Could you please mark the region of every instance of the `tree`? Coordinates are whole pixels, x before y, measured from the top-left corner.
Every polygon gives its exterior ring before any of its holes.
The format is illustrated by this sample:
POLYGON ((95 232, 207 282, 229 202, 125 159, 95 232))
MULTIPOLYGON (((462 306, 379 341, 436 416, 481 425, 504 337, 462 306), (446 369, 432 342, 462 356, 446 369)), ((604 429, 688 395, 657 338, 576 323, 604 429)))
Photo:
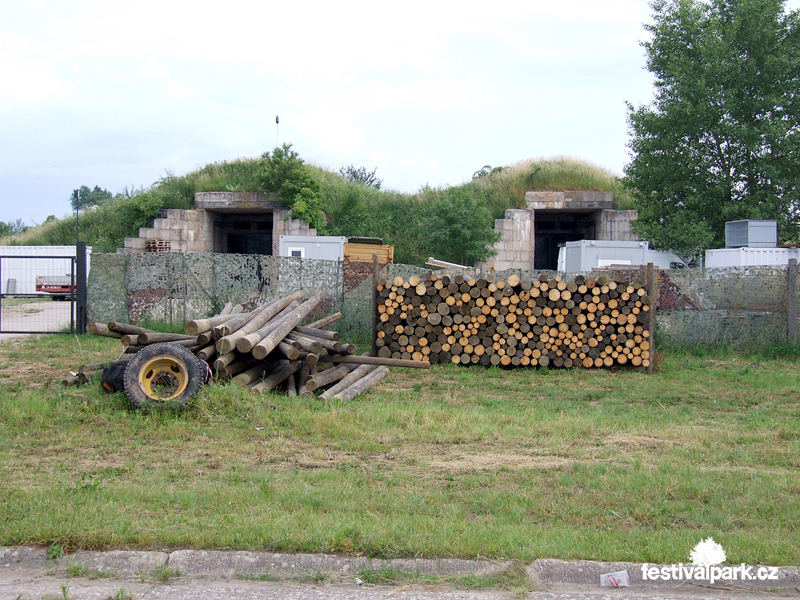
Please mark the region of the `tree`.
POLYGON ((92 206, 99 206, 109 199, 113 198, 113 194, 107 190, 95 185, 93 190, 82 184, 79 189, 73 190, 70 199, 70 204, 74 213, 79 207, 81 211, 92 206), (76 197, 76 192, 80 192, 79 206, 76 197))
POLYGON ((495 253, 493 246, 500 238, 500 233, 494 231, 492 216, 482 201, 466 188, 452 188, 445 191, 432 203, 425 227, 427 232, 430 251, 435 258, 468 266, 486 259, 495 253))
POLYGON ((306 221, 320 233, 324 233, 326 228, 326 221, 320 197, 320 186, 297 153, 291 149, 292 144, 283 144, 282 148, 277 146, 272 152, 265 152, 262 156, 261 165, 258 174, 259 186, 262 192, 277 192, 284 206, 292 210, 293 215, 306 221))
POLYGON ((490 177, 503 171, 506 168, 501 166, 492 168, 491 165, 484 165, 482 168, 473 173, 472 180, 487 178, 490 177))
POLYGON ((0 237, 4 237, 16 235, 25 232, 29 227, 25 225, 21 218, 14 221, 4 222, 0 221, 0 237))
POLYGON ((356 168, 353 164, 349 166, 340 168, 339 173, 342 177, 351 183, 360 184, 380 190, 383 183, 383 180, 376 177, 377 168, 376 168, 369 172, 364 166, 356 168))
POLYGON ((628 103, 631 161, 626 167, 624 183, 636 195, 639 214, 633 230, 656 246, 689 253, 724 244, 724 222, 739 219, 778 219, 781 241, 797 240, 800 229, 800 18, 797 11, 784 13, 784 0, 654 0, 654 22, 644 28, 653 35, 651 41, 644 42, 648 69, 655 77, 656 96, 652 104, 635 109, 628 103))

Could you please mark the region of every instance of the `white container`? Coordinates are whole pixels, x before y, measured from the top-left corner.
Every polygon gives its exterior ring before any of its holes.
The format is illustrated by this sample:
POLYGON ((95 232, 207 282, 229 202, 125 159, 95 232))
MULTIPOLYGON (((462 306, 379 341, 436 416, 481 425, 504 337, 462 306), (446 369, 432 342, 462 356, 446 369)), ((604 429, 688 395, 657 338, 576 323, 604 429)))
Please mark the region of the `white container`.
POLYGON ((349 239, 345 236, 294 236, 280 235, 279 256, 327 260, 342 261, 344 256, 344 245, 349 239))
POLYGON ((712 249, 705 252, 705 268, 741 267, 752 266, 786 266, 791 258, 800 259, 800 248, 760 248, 745 247, 741 248, 712 249))
POLYGON ((621 241, 582 240, 565 243, 559 252, 558 271, 573 273, 585 272, 614 265, 645 265, 650 262, 660 269, 685 268, 685 264, 675 253, 651 250, 647 241, 621 241))

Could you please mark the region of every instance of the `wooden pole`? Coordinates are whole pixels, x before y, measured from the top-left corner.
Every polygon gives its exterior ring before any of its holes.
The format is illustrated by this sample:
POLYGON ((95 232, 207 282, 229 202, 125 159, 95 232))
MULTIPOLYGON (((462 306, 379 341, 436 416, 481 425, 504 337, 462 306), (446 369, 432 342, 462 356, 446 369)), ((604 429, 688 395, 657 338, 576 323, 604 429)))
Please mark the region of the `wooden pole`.
POLYGON ((296 326, 293 331, 314 337, 335 341, 340 341, 341 335, 339 332, 304 326, 296 326))
POLYGON ((372 315, 371 338, 371 345, 373 357, 378 355, 377 336, 377 331, 379 319, 378 308, 378 295, 379 273, 379 259, 377 253, 373 253, 373 264, 372 299, 372 315))
POLYGON ((333 398, 342 401, 348 401, 364 393, 379 382, 389 373, 389 369, 385 366, 381 366, 338 394, 333 398))
POLYGON ((238 340, 243 337, 258 330, 271 320, 292 302, 302 300, 303 296, 303 291, 297 291, 292 294, 281 299, 266 304, 259 313, 239 328, 223 337, 218 342, 218 351, 222 354, 229 352, 236 348, 238 340))
POLYGON ((241 372, 232 379, 234 384, 244 387, 260 378, 270 367, 265 363, 259 363, 253 367, 241 372))
POLYGON ((377 365, 370 365, 367 364, 359 366, 340 381, 328 389, 319 396, 318 397, 319 400, 327 400, 333 397, 340 392, 346 389, 351 385, 365 376, 369 373, 377 368, 377 365))
POLYGON ((254 392, 259 393, 267 392, 272 390, 294 373, 301 367, 301 363, 296 361, 280 360, 277 364, 277 368, 262 380, 249 388, 254 392))
POLYGON ((293 328, 309 314, 319 304, 323 297, 322 292, 318 292, 315 296, 303 303, 281 322, 276 329, 270 333, 253 348, 252 352, 255 357, 261 359, 267 356, 286 336, 293 328))
POLYGON ((314 322, 310 323, 305 327, 312 328, 317 328, 321 329, 342 318, 342 314, 340 311, 314 322))
POLYGON ((787 341, 794 344, 798 343, 798 306, 797 299, 798 287, 797 289, 798 262, 796 258, 789 259, 787 278, 787 341))
POLYGON ((306 383, 306 389, 312 391, 338 381, 349 375, 350 371, 346 365, 342 365, 318 373, 311 377, 306 383))
POLYGON ((230 313, 213 317, 207 319, 191 320, 186 322, 184 330, 186 334, 193 335, 198 335, 207 331, 211 331, 215 327, 223 323, 236 317, 241 311, 238 313, 230 313))
POLYGON ((108 329, 122 334, 135 335, 146 333, 157 333, 153 330, 147 329, 125 323, 113 321, 109 321, 107 325, 108 329))
POLYGON ((246 353, 251 351, 255 345, 259 343, 262 339, 272 331, 287 317, 288 317, 297 306, 297 302, 292 302, 272 319, 261 327, 261 328, 238 339, 236 345, 236 349, 240 352, 246 353))
POLYGON ((91 322, 87 324, 87 332, 91 334, 96 335, 118 339, 120 339, 124 334, 114 331, 109 330, 106 324, 100 323, 91 322))
POLYGON ((648 325, 649 336, 648 338, 650 345, 649 351, 650 353, 650 358, 646 368, 647 374, 652 374, 654 365, 654 354, 655 350, 654 343, 655 315, 657 300, 657 271, 654 267, 654 264, 651 262, 647 264, 647 289, 650 299, 650 307, 648 325))
POLYGON ((196 353, 196 357, 203 359, 206 363, 210 362, 216 355, 216 344, 212 343, 206 346, 196 353))
POLYGON ((181 340, 197 340, 197 336, 186 335, 184 334, 160 333, 144 333, 138 335, 138 343, 141 345, 147 345, 155 343, 168 342, 173 342, 181 340))
POLYGON ((359 364, 368 364, 389 366, 419 368, 426 369, 430 368, 430 363, 422 361, 366 356, 340 355, 334 355, 326 354, 319 357, 319 362, 359 364))

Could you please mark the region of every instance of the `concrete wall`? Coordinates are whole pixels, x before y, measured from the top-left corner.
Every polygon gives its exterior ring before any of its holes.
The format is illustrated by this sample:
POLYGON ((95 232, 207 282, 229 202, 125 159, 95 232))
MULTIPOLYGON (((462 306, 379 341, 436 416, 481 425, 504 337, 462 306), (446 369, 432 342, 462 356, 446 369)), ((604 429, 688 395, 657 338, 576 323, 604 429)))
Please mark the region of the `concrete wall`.
POLYGON ((526 207, 531 210, 594 210, 613 209, 613 192, 585 191, 530 191, 525 194, 526 207))
POLYGON ((506 211, 504 219, 495 220, 495 231, 501 232, 502 237, 495 246, 497 254, 484 263, 477 265, 483 270, 494 268, 495 271, 510 269, 520 269, 527 270, 533 268, 533 239, 534 233, 533 212, 529 210, 510 209, 506 211))
POLYGON ((273 256, 280 256, 280 238, 282 235, 293 236, 313 236, 317 235, 316 229, 310 228, 309 224, 301 219, 292 219, 288 218, 290 211, 283 209, 273 210, 273 240, 272 244, 273 250, 273 256))
POLYGON ((631 222, 638 217, 638 211, 634 210, 617 210, 605 209, 601 211, 597 230, 598 240, 613 241, 640 241, 639 237, 632 233, 631 228, 631 222))
POLYGON ((195 209, 218 210, 222 211, 229 210, 259 210, 266 212, 282 208, 277 194, 271 194, 267 195, 259 192, 203 192, 195 194, 195 209))

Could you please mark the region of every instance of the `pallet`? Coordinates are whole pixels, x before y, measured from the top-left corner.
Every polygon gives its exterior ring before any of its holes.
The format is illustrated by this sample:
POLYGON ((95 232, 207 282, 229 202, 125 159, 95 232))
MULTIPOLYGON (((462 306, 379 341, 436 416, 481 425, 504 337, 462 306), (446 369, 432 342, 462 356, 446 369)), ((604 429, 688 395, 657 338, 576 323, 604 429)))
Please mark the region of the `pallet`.
POLYGON ((147 239, 145 243, 145 252, 171 252, 171 242, 166 240, 147 239))

